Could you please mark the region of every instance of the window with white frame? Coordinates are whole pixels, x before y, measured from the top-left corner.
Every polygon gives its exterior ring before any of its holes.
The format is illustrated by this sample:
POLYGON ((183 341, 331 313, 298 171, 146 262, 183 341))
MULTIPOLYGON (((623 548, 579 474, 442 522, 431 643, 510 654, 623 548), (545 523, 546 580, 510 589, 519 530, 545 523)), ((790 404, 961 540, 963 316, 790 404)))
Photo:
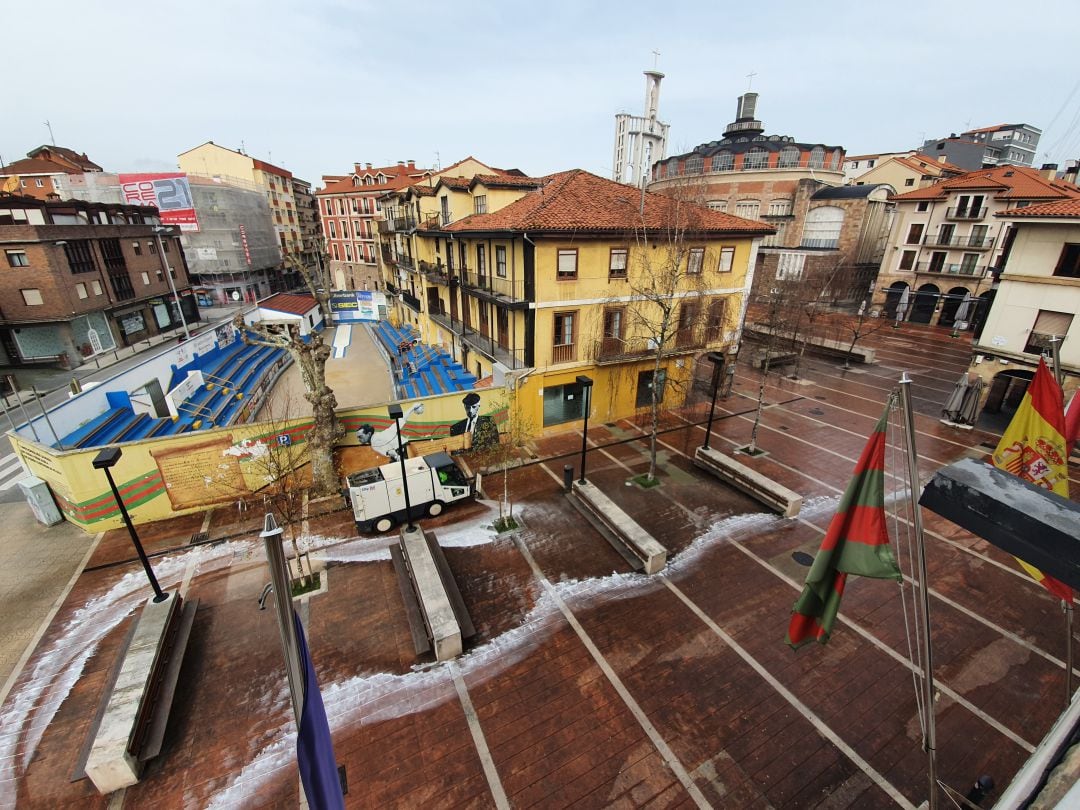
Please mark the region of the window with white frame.
POLYGON ((733 268, 733 263, 735 251, 735 247, 722 247, 720 250, 720 254, 718 266, 718 272, 731 272, 733 268))
POLYGON ((34 306, 43 305, 43 301, 41 293, 39 289, 20 289, 25 305, 34 306))
POLYGON ((795 252, 781 252, 778 256, 778 260, 776 272, 776 279, 782 281, 797 281, 803 278, 806 254, 795 252))
POLYGON ((707 207, 711 210, 719 212, 726 212, 727 208, 727 200, 713 200, 708 202, 707 203, 707 207))
POLYGON ((76 292, 79 299, 84 299, 88 298, 88 294, 86 284, 80 282, 75 285, 76 292))
POLYGON ((91 289, 95 296, 99 296, 103 294, 101 283, 97 280, 93 280, 91 283, 91 289))
POLYGON ((505 246, 498 245, 495 246, 496 268, 496 275, 501 278, 506 278, 507 274, 506 257, 506 250, 505 246))
POLYGON ((789 216, 792 212, 793 202, 789 199, 778 199, 770 201, 767 216, 789 216))
POLYGON ((141 272, 141 276, 144 286, 149 286, 151 282, 149 274, 146 272, 141 272))
POLYGON ((764 148, 754 146, 744 156, 743 166, 744 170, 755 169, 763 169, 767 167, 768 159, 768 153, 764 148))
POLYGON ((712 166, 711 170, 715 172, 722 171, 732 171, 734 160, 733 154, 725 151, 715 154, 712 158, 712 166))
POLYGON ((609 277, 614 278, 626 278, 627 274, 627 267, 628 249, 624 247, 610 248, 609 263, 609 277))
POLYGON ((328 223, 329 235, 331 239, 336 239, 337 237, 336 225, 334 220, 328 220, 327 223, 328 223))
POLYGON ((823 147, 817 146, 811 150, 808 164, 810 168, 823 168, 824 164, 825 152, 823 147))
POLYGON ((734 212, 736 216, 751 219, 755 219, 759 216, 760 202, 756 200, 741 200, 736 203, 734 212))
POLYGON ((24 250, 6 250, 5 253, 9 267, 25 267, 29 265, 27 254, 24 250))
POLYGON ((703 172, 704 160, 702 156, 697 154, 694 154, 689 157, 686 162, 686 174, 700 174, 703 172))
POLYGON ((1051 337, 1063 338, 1067 336, 1071 327, 1074 317, 1073 313, 1045 310, 1040 310, 1030 332, 1023 352, 1037 354, 1051 350, 1051 337))
POLYGON ((782 246, 784 243, 789 222, 785 220, 769 223, 777 231, 774 233, 765 237, 762 242, 762 247, 767 247, 782 246))
POLYGON ((788 145, 782 148, 779 154, 777 166, 780 168, 791 168, 798 167, 801 155, 800 151, 797 147, 788 145))
POLYGON ((486 195, 478 195, 474 197, 474 214, 487 214, 487 200, 486 195))

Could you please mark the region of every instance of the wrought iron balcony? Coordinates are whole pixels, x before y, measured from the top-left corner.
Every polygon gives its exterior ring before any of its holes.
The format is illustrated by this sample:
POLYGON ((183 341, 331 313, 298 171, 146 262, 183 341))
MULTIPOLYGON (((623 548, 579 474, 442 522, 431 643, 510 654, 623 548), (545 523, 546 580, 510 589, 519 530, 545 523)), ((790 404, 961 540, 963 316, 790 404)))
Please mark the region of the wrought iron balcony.
POLYGON ((525 301, 524 286, 524 280, 501 277, 493 274, 489 271, 482 274, 472 270, 465 269, 460 274, 461 280, 464 287, 469 290, 485 292, 496 299, 505 299, 509 301, 525 301))
POLYGON ((418 313, 421 311, 421 306, 418 298, 402 290, 400 294, 403 303, 418 313))
POLYGON ((946 212, 946 218, 951 219, 970 221, 971 220, 980 220, 984 218, 987 212, 986 206, 980 207, 957 206, 948 208, 946 212))
POLYGON ((986 265, 970 265, 966 266, 958 263, 937 263, 932 262, 919 262, 916 266, 916 273, 929 273, 946 275, 981 276, 985 275, 986 269, 986 265))
POLYGON ((986 237, 980 238, 976 237, 962 236, 942 237, 936 234, 932 235, 924 236, 923 245, 934 247, 959 248, 974 250, 983 250, 991 248, 994 241, 992 237, 986 237))

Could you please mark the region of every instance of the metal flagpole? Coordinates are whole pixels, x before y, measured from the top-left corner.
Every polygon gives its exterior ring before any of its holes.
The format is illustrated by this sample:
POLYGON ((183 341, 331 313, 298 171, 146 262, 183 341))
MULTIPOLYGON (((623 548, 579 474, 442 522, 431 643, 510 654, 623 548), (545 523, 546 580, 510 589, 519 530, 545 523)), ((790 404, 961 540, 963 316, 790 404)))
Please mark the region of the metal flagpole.
MULTIPOLYGON (((1073 651, 1073 606, 1063 599, 1062 604, 1066 620, 1066 707, 1070 704, 1072 699, 1073 651)), ((1053 335, 1049 340, 1051 352, 1052 370, 1053 375, 1059 386, 1063 386, 1063 377, 1060 359, 1060 350, 1061 338, 1053 335)))
POLYGON ((900 381, 901 406, 904 419, 906 452, 908 464, 909 489, 916 546, 923 631, 922 636, 924 728, 924 750, 928 753, 929 805, 930 810, 938 810, 938 798, 933 673, 930 634, 928 581, 923 528, 919 500, 920 491, 915 440, 915 429, 911 393, 911 380, 905 371, 900 381))
POLYGON ((263 538, 272 580, 275 604, 295 720, 299 729, 301 719, 305 685, 304 674, 301 667, 293 615, 291 587, 282 542, 283 529, 278 526, 272 513, 266 513, 264 520, 264 530, 259 536, 263 538))

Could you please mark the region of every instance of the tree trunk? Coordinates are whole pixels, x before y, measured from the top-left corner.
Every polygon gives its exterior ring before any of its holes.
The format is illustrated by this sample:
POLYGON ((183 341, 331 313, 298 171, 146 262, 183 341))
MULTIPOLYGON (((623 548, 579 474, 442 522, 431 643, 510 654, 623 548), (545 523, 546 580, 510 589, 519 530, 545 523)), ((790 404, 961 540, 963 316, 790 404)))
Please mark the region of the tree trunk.
POLYGON ((313 423, 307 437, 312 468, 312 490, 319 496, 331 495, 340 488, 334 460, 334 448, 341 431, 336 415, 337 400, 333 392, 327 385, 325 378, 325 364, 331 349, 320 342, 314 345, 304 344, 291 346, 290 350, 299 363, 306 390, 304 395, 311 405, 313 413, 313 423))
POLYGON ((765 389, 771 358, 772 345, 771 340, 766 345, 766 351, 762 367, 759 384, 759 392, 757 400, 757 405, 754 422, 752 427, 749 451, 751 455, 756 455, 758 448, 756 442, 759 427, 763 411, 763 404, 765 393, 765 389))

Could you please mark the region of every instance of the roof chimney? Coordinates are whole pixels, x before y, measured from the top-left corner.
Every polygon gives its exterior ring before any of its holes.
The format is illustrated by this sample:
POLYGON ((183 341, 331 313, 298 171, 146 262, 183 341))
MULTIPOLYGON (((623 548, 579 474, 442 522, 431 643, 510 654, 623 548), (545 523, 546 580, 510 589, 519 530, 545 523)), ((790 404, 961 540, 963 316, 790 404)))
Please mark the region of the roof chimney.
POLYGON ((1040 173, 1047 179, 1052 181, 1057 179, 1058 164, 1054 163, 1044 163, 1040 168, 1040 173))
POLYGON ((367 170, 371 170, 372 168, 372 164, 369 162, 365 164, 365 166, 367 170))
POLYGON ((397 165, 400 167, 404 167, 406 162, 398 160, 400 161, 397 161, 397 165))
POLYGON ((1063 179, 1067 182, 1076 184, 1078 175, 1080 171, 1080 161, 1074 160, 1070 160, 1066 162, 1066 167, 1063 179))
POLYGON ((407 161, 407 165, 409 169, 415 169, 415 162, 412 158, 407 161))

